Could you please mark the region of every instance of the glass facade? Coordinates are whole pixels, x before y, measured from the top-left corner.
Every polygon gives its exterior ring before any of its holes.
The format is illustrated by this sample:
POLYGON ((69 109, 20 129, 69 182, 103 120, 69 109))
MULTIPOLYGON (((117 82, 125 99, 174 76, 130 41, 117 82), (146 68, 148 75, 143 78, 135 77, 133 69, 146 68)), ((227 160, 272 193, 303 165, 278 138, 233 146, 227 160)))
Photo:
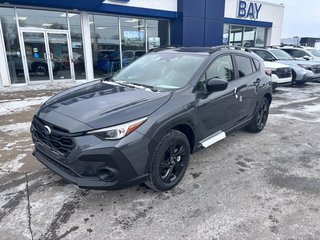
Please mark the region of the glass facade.
POLYGON ((148 20, 140 18, 130 18, 111 16, 91 14, 89 20, 91 36, 92 52, 94 75, 95 78, 106 77, 111 75, 132 62, 146 53, 146 50, 161 46, 169 45, 169 21, 163 20, 148 20))
POLYGON ((234 46, 253 47, 264 47, 266 44, 266 33, 267 29, 262 27, 231 25, 225 24, 224 27, 223 40, 223 44, 228 45, 234 46))
POLYGON ((146 53, 146 26, 145 19, 127 18, 120 18, 121 34, 122 56, 122 66, 125 67, 133 61, 146 53))
POLYGON ((69 24, 70 28, 71 41, 72 51, 73 58, 72 59, 74 65, 75 77, 76 80, 81 79, 85 79, 86 77, 86 72, 84 60, 83 41, 82 32, 82 28, 81 23, 80 14, 74 13, 68 13, 69 24))
POLYGON ((8 65, 11 81, 12 84, 19 83, 24 83, 26 82, 24 74, 23 67, 21 51, 19 41, 19 37, 16 23, 15 18, 15 12, 13 8, 0 8, 0 21, 2 29, 5 45, 8 65))
POLYGON ((19 23, 20 28, 21 27, 31 27, 35 28, 56 29, 61 29, 68 30, 67 17, 65 12, 49 11, 40 10, 22 9, 16 9, 19 23))
POLYGON ((120 61, 119 33, 118 17, 98 15, 90 15, 89 20, 91 36, 92 52, 93 63, 94 73, 94 77, 97 78, 107 76, 119 70, 121 66, 120 61))
POLYGON ((89 21, 82 18, 81 14, 75 12, 53 11, 16 8, 8 8, 0 7, 0 17, 4 38, 11 80, 11 84, 74 79, 86 79, 87 75, 86 62, 84 55, 85 49, 91 46, 84 46, 83 33, 84 30, 82 24, 86 24, 90 30, 90 40, 87 40, 87 45, 91 40, 92 60, 93 67, 89 66, 90 70, 94 78, 106 77, 118 71, 123 67, 145 54, 147 50, 161 46, 169 45, 169 21, 165 20, 161 20, 104 15, 100 14, 88 14, 89 21))

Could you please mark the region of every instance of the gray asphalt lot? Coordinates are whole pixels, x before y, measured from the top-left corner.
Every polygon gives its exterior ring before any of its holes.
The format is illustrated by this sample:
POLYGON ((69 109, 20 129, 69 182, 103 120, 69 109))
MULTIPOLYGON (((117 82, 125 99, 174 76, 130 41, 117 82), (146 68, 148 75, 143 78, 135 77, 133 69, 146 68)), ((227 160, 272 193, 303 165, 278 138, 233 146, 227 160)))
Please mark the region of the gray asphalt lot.
POLYGON ((33 113, 39 104, 59 89, 50 90, 46 89, 8 92, 4 91, 0 93, 0 239, 139 239, 292 239, 320 239, 320 95, 320 84, 307 84, 304 86, 292 88, 281 87, 275 92, 267 126, 264 131, 258 134, 252 134, 243 130, 232 134, 222 141, 193 155, 187 172, 181 183, 175 189, 162 193, 157 193, 142 185, 116 191, 99 191, 78 189, 44 167, 31 156, 33 146, 28 132, 33 113))

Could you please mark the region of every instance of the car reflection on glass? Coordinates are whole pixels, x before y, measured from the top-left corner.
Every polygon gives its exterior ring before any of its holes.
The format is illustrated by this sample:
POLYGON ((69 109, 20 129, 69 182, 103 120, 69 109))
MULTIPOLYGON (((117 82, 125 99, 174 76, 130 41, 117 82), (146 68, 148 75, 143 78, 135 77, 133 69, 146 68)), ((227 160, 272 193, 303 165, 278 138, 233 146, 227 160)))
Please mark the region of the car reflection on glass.
POLYGON ((119 51, 113 50, 102 50, 98 52, 97 60, 95 66, 95 68, 105 73, 112 73, 118 71, 120 68, 120 58, 119 51))

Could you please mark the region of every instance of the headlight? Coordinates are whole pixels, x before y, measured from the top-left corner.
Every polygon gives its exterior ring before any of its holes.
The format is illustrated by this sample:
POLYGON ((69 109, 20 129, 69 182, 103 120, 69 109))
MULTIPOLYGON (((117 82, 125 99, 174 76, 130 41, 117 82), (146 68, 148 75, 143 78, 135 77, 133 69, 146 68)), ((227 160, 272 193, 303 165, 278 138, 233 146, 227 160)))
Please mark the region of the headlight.
POLYGON ((306 69, 307 70, 312 70, 310 65, 300 64, 296 64, 302 68, 306 69))
POLYGON ((108 140, 117 140, 122 138, 128 135, 135 130, 144 123, 147 119, 147 117, 143 118, 126 123, 123 124, 110 127, 96 130, 87 132, 87 134, 92 134, 100 138, 108 140))

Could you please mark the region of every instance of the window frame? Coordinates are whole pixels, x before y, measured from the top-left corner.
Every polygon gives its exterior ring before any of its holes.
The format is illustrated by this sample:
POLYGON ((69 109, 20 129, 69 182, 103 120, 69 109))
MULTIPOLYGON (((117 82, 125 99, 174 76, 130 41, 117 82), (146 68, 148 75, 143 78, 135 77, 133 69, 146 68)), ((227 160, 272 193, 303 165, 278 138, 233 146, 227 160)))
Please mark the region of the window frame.
MULTIPOLYGON (((202 82, 206 83, 208 80, 209 79, 202 80, 203 78, 206 74, 208 70, 212 65, 217 60, 222 57, 227 56, 229 56, 231 58, 231 62, 233 67, 234 72, 236 70, 235 61, 231 53, 223 53, 213 58, 208 64, 201 74, 197 82, 194 87, 194 90, 192 91, 198 92, 202 92, 207 90, 205 88, 201 89, 199 89, 199 84, 202 82)), ((234 74, 234 79, 227 82, 229 83, 233 82, 238 79, 235 73, 234 74)))
POLYGON ((237 54, 232 54, 234 58, 234 62, 236 63, 236 73, 237 79, 240 79, 248 77, 254 74, 258 71, 253 63, 253 58, 249 56, 242 54, 241 54, 235 53, 237 54), (242 77, 239 76, 239 69, 238 64, 235 58, 236 58, 236 56, 244 57, 249 59, 251 67, 252 73, 249 74, 242 77))

